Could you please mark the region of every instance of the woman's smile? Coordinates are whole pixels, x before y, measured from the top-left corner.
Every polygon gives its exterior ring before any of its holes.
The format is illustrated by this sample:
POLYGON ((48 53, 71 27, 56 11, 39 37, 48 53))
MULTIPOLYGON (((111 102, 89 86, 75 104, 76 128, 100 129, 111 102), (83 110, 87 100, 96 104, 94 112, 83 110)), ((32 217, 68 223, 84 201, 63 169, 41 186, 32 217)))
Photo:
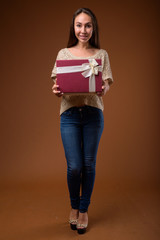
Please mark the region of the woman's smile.
POLYGON ((78 36, 82 39, 87 39, 87 35, 80 35, 78 36))

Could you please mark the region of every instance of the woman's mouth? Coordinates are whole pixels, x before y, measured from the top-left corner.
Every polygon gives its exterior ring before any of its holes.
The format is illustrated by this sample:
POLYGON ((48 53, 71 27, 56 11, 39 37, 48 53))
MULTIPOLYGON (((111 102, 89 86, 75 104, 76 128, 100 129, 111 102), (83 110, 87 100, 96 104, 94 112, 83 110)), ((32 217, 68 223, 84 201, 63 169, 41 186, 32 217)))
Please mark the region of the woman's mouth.
POLYGON ((85 35, 79 35, 79 38, 84 39, 82 40, 87 39, 87 36, 85 35))

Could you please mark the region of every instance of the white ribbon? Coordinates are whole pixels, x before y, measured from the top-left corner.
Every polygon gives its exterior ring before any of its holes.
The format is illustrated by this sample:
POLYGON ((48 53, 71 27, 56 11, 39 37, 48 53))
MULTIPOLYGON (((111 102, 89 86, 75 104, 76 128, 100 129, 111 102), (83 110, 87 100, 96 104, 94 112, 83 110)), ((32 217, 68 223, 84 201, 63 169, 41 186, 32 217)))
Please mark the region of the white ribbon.
POLYGON ((83 73, 81 73, 85 78, 89 77, 89 92, 94 92, 96 91, 95 76, 96 74, 97 76, 99 71, 102 72, 102 66, 99 66, 96 60, 94 59, 88 59, 89 63, 84 63, 81 65, 75 66, 71 66, 57 67, 57 73, 59 74, 64 73, 81 72, 83 73))

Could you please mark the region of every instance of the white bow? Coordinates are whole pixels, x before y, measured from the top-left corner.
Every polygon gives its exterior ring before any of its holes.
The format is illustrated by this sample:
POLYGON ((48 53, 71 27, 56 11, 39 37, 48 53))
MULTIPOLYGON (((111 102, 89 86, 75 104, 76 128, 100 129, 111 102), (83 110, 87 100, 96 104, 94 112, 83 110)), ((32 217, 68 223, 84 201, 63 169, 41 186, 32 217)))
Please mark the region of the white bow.
POLYGON ((102 66, 99 66, 96 60, 94 59, 88 59, 89 61, 89 63, 86 63, 82 64, 82 72, 83 70, 82 74, 85 78, 89 77, 89 92, 94 92, 96 91, 95 76, 96 75, 98 75, 98 72, 101 71, 102 71, 102 66))

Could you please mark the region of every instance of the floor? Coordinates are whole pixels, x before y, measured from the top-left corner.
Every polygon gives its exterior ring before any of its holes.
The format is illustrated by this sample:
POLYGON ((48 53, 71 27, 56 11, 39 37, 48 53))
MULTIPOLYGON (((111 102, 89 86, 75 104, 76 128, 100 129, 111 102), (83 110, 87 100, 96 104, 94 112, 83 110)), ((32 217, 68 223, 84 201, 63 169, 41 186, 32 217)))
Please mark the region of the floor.
POLYGON ((53 182, 48 183, 40 182, 39 183, 11 184, 1 184, 0 199, 0 240, 69 240, 67 239, 76 240, 82 239, 103 240, 160 240, 160 194, 156 188, 150 187, 132 187, 124 188, 117 184, 110 186, 96 182, 92 198, 92 202, 89 211, 89 226, 85 235, 78 235, 76 231, 72 231, 69 226, 68 221, 69 209, 70 211, 67 187, 65 183, 53 182))

